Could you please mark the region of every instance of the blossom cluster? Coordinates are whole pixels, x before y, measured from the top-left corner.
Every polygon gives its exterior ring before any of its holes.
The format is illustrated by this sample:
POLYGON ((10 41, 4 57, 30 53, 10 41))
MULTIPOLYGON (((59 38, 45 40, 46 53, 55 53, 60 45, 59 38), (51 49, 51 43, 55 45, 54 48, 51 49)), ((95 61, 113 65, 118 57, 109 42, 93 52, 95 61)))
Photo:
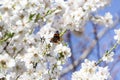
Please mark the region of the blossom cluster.
POLYGON ((72 76, 72 80, 106 80, 111 78, 109 71, 108 66, 102 67, 98 65, 101 61, 104 61, 108 63, 108 62, 112 62, 113 60, 113 58, 114 52, 110 52, 112 53, 107 54, 109 53, 105 53, 103 56, 98 62, 94 61, 90 61, 87 59, 85 59, 84 63, 81 64, 81 69, 80 70, 73 73, 72 76))
POLYGON ((106 25, 104 26, 109 27, 113 25, 112 15, 108 12, 109 13, 105 13, 105 16, 96 15, 96 16, 92 18, 92 19, 95 24, 104 25, 102 26, 106 25))
POLYGON ((110 74, 108 68, 109 67, 101 67, 95 64, 97 63, 94 61, 90 61, 86 59, 84 63, 81 64, 82 69, 81 67, 80 71, 78 71, 74 72, 72 76, 72 80, 108 80, 106 79, 110 78, 110 74))
MULTIPOLYGON (((0 1, 0 79, 15 80, 58 80, 58 78, 62 69, 62 64, 64 64, 66 60, 71 54, 70 49, 66 44, 65 42, 61 40, 60 39, 58 43, 51 42, 51 39, 54 38, 54 34, 55 34, 57 30, 61 34, 57 36, 61 37, 64 32, 64 31, 69 30, 73 31, 74 30, 78 31, 85 25, 88 20, 92 20, 94 16, 90 14, 94 12, 95 12, 99 9, 104 7, 109 4, 110 0, 74 0, 76 1, 70 0, 65 1, 63 0, 3 0, 5 1, 0 1), (35 33, 37 27, 41 28, 40 29, 40 30, 35 33)), ((102 20, 109 20, 107 21, 103 21, 104 23, 102 24, 108 25, 112 23, 112 19, 111 16, 106 17, 108 18, 102 20)), ((95 20, 95 19, 93 21, 97 22, 95 20)))

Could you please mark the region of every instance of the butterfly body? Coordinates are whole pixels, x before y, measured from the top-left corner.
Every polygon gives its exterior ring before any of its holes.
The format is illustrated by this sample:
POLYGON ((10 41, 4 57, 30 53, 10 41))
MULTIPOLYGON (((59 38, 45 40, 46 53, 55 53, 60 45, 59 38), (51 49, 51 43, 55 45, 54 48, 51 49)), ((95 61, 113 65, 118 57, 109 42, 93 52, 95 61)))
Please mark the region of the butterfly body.
POLYGON ((59 43, 61 40, 61 35, 60 37, 59 31, 56 31, 53 37, 54 38, 51 38, 50 42, 55 43, 59 43))

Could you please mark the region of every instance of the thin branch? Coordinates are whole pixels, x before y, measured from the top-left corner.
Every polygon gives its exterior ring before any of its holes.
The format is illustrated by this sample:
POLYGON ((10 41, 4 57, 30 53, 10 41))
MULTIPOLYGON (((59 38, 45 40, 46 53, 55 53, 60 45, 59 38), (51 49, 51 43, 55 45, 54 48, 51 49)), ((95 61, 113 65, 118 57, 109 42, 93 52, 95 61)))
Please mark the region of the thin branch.
POLYGON ((94 36, 94 37, 96 41, 96 45, 97 53, 98 61, 100 58, 100 49, 99 40, 97 36, 98 32, 97 31, 97 25, 93 24, 94 36))
POLYGON ((69 30, 68 34, 68 38, 69 46, 71 50, 71 55, 70 60, 71 58, 71 63, 73 66, 73 71, 72 69, 73 73, 76 69, 73 63, 74 63, 74 59, 73 50, 72 46, 73 48, 71 37, 71 32, 69 30))

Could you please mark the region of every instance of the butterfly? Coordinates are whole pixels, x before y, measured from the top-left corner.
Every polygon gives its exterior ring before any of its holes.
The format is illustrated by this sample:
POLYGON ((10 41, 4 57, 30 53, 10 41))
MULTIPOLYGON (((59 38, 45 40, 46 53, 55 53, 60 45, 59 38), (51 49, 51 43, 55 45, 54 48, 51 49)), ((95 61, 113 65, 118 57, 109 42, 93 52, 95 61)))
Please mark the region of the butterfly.
POLYGON ((55 43, 59 43, 61 41, 61 37, 59 31, 56 31, 53 37, 54 38, 51 38, 50 42, 55 43))

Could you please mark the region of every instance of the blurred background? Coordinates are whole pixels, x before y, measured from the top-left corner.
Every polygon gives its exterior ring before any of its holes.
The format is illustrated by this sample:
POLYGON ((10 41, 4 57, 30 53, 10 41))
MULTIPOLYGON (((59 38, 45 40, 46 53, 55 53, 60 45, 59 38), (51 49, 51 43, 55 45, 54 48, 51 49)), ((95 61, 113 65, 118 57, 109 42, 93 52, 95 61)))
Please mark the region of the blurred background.
MULTIPOLYGON (((90 60, 93 60, 98 61, 106 51, 110 49, 116 42, 114 39, 114 34, 115 36, 114 29, 120 28, 120 0, 111 0, 111 4, 107 6, 105 7, 107 8, 102 9, 97 12, 98 14, 103 15, 107 12, 110 12, 113 16, 114 21, 115 25, 113 27, 109 28, 107 28, 103 26, 96 25, 91 22, 87 22, 87 24, 86 25, 82 27, 80 32, 72 32, 68 31, 64 36, 64 40, 68 43, 71 49, 72 54, 70 58, 69 58, 64 66, 64 69, 62 71, 61 76, 59 80, 71 80, 71 76, 74 71, 76 71, 80 70, 81 66, 81 64, 86 58, 90 60)), ((110 63, 107 64, 103 62, 100 64, 99 65, 104 67, 105 66, 109 66, 109 70, 111 74, 112 78, 112 80, 120 80, 120 46, 116 46, 118 47, 114 50, 115 54, 114 57, 114 61, 110 63)))

